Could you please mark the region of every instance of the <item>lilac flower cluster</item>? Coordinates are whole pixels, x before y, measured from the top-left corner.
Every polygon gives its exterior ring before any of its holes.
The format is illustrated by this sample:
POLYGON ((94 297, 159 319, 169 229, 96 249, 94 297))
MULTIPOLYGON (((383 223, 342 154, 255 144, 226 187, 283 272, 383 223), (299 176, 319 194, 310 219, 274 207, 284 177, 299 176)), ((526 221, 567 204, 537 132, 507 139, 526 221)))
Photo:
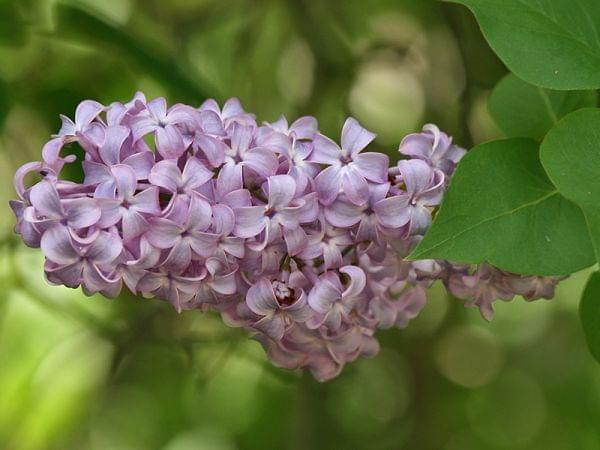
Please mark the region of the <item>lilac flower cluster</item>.
POLYGON ((139 92, 129 103, 104 106, 88 99, 78 106, 74 121, 62 115, 62 129, 42 148, 42 161, 25 164, 14 176, 19 200, 10 203, 17 218, 16 230, 28 246, 40 247, 46 259, 44 270, 49 283, 82 288, 87 295, 99 292, 114 298, 124 287, 145 297, 169 300, 178 311, 186 309, 217 310, 227 324, 251 329, 276 365, 291 369, 307 366, 318 380, 334 378, 348 361, 378 353, 378 343, 373 334, 377 328, 404 327, 425 306, 427 286, 441 279, 453 294, 480 308, 484 317, 491 318, 493 300, 522 295, 529 299, 552 296, 556 278, 515 276, 486 265, 472 267, 431 260, 411 262, 404 259, 428 229, 434 209, 439 205, 455 166, 465 152, 433 125, 424 126, 423 132, 405 137, 399 150, 406 158, 391 166, 386 154, 364 151, 376 137, 352 118, 346 119, 339 144, 318 132, 317 120, 306 116, 289 124, 285 118, 261 125, 232 98, 221 107, 212 99, 197 108, 179 103, 169 108, 162 97, 149 101, 139 92), (62 154, 76 142, 84 151, 84 182, 78 183, 60 178, 64 165, 75 161, 75 156, 62 154), (25 177, 34 171, 42 180, 26 188, 25 177))

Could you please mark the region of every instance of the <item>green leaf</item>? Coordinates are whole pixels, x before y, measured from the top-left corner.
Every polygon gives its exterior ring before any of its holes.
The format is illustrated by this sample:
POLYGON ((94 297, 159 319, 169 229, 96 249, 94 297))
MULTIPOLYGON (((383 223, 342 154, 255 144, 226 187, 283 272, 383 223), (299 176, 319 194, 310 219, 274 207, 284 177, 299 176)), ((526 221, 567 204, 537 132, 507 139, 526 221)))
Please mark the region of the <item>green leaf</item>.
POLYGON ((512 74, 508 74, 495 87, 489 99, 489 111, 499 128, 509 137, 530 137, 540 141, 559 119, 571 112, 586 107, 592 107, 596 105, 597 95, 596 91, 562 91, 550 90, 535 86, 523 81, 512 74))
POLYGON ((526 81, 543 87, 562 90, 579 89, 595 89, 600 87, 600 1, 593 0, 453 0, 470 8, 475 15, 484 35, 492 48, 511 71, 526 81))
POLYGON ((486 143, 474 148, 463 158, 454 175, 441 207, 425 237, 409 257, 413 259, 444 259, 465 263, 480 263, 486 261, 508 271, 525 274, 554 275, 569 274, 593 264, 594 259, 584 217, 580 209, 557 192, 545 173, 539 161, 537 143, 529 139, 509 139, 486 143))
POLYGON ((596 252, 596 260, 600 262, 600 109, 587 108, 573 113, 567 116, 562 120, 549 132, 541 146, 540 157, 543 165, 550 178, 562 195, 579 205, 584 212, 586 218, 590 236, 596 252))
POLYGON ((590 277, 585 288, 579 307, 579 314, 588 346, 594 358, 600 362, 600 272, 594 272, 590 277))

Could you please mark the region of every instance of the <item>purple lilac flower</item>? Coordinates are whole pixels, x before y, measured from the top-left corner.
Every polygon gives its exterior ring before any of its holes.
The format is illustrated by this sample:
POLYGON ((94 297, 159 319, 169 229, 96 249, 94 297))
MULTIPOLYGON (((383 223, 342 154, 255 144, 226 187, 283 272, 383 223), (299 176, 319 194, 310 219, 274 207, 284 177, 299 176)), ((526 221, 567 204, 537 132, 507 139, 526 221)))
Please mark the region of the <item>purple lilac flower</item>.
POLYGON ((490 320, 493 300, 521 295, 527 300, 551 297, 559 277, 516 276, 485 264, 473 266, 435 260, 407 261, 406 256, 422 238, 463 150, 453 145, 449 137, 432 125, 402 141, 400 152, 411 157, 390 168, 387 155, 363 151, 376 137, 350 117, 343 126, 340 146, 320 133, 316 119, 306 116, 290 123, 283 117, 273 123, 258 125, 254 116, 243 109, 238 99, 228 100, 222 108, 212 99, 197 108, 181 104, 169 107, 163 98, 148 101, 138 92, 130 102, 105 105, 90 100, 80 103, 72 120, 62 116, 62 129, 43 147, 41 161, 24 164, 15 174, 14 185, 19 199, 9 202, 16 218, 15 230, 29 247, 40 247, 45 258, 44 271, 49 283, 82 288, 85 293, 116 297, 124 286, 143 297, 167 300, 178 310, 216 310, 228 326, 244 327, 253 333, 275 365, 289 369, 306 368, 320 381, 336 377, 348 362, 375 355, 380 347, 374 335, 376 328, 405 327, 426 305, 426 289, 436 280, 442 280, 450 292, 476 307, 490 320), (60 177, 65 165, 75 163, 75 155, 64 154, 68 144, 82 146, 85 181, 79 184, 60 177), (30 186, 25 183, 34 174, 39 181, 30 186))
POLYGON ((266 278, 260 278, 247 292, 246 301, 251 311, 259 316, 259 320, 253 323, 252 327, 264 333, 272 339, 279 340, 284 336, 286 329, 290 328, 292 324, 297 322, 302 323, 309 319, 312 315, 307 302, 307 296, 301 288, 292 286, 280 280, 270 281, 266 278))
POLYGON ((369 190, 367 181, 378 183, 386 182, 389 159, 385 154, 372 152, 361 153, 363 149, 375 139, 375 135, 362 127, 354 118, 347 118, 343 128, 341 138, 341 147, 330 139, 322 135, 316 135, 313 141, 314 148, 311 157, 312 161, 329 166, 316 176, 315 181, 316 190, 322 203, 328 205, 335 201, 341 188, 352 204, 361 205, 369 199, 369 190))
POLYGON ((451 176, 457 164, 467 151, 453 144, 452 139, 447 134, 440 131, 438 127, 432 124, 428 124, 423 127, 422 133, 411 134, 405 137, 402 141, 399 148, 399 152, 412 158, 424 160, 432 167, 440 170, 448 176, 451 176))

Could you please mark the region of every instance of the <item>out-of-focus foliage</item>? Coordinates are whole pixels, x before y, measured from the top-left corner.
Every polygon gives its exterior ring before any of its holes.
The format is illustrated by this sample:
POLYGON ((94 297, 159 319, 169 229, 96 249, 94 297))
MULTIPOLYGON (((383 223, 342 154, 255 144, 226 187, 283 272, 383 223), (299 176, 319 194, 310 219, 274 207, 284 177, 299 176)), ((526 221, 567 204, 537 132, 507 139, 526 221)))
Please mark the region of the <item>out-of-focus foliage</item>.
MULTIPOLYGON (((12 218, 6 206, 0 218, 0 448, 21 449, 338 449, 600 449, 600 370, 586 351, 577 316, 577 301, 588 273, 578 274, 560 285, 555 300, 530 304, 520 300, 498 306, 493 323, 483 323, 476 310, 464 310, 457 300, 444 298, 438 289, 420 317, 405 331, 381 332, 382 350, 378 357, 351 365, 338 379, 323 385, 303 376, 274 369, 267 362, 259 345, 212 316, 193 311, 178 315, 166 304, 126 296, 110 301, 60 287, 50 287, 43 281, 40 254, 17 244, 11 233, 12 218)), ((346 115, 352 114, 379 135, 375 146, 393 155, 402 136, 430 120, 454 135, 457 142, 467 147, 500 135, 487 114, 486 98, 505 70, 486 45, 472 17, 462 8, 427 0, 263 0, 103 0, 0 0, 0 202, 5 205, 12 196, 11 175, 22 162, 38 158, 41 144, 59 127, 58 113, 72 114, 78 101, 90 97, 106 103, 130 98, 138 88, 150 95, 166 95, 170 101, 199 102, 208 95, 220 100, 235 95, 262 120, 275 120, 281 112, 291 117, 309 112, 317 117, 324 132, 335 137, 346 115)))

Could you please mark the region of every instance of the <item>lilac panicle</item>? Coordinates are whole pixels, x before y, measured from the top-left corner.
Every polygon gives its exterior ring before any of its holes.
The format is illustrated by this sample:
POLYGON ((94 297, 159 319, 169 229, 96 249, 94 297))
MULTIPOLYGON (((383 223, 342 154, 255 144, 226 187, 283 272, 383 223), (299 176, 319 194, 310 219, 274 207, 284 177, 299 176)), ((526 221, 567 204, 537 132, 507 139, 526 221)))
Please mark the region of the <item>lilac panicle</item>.
POLYGON ((479 308, 485 319, 491 319, 493 301, 520 295, 527 300, 552 297, 558 278, 514 275, 485 264, 469 266, 431 260, 409 262, 405 258, 425 232, 464 151, 434 125, 426 125, 422 132, 405 137, 399 152, 408 157, 391 166, 386 154, 365 151, 376 136, 350 117, 343 126, 340 145, 319 132, 317 119, 307 116, 290 123, 283 116, 274 123, 257 124, 255 116, 245 111, 238 99, 230 99, 221 107, 212 99, 197 107, 180 104, 169 107, 164 97, 148 101, 140 92, 130 101, 106 106, 88 99, 77 107, 74 121, 62 115, 62 128, 42 149, 42 161, 27 163, 15 173, 14 184, 19 199, 9 202, 17 220, 15 230, 29 247, 39 247, 45 257, 44 273, 49 282, 115 298, 124 286, 143 297, 167 300, 179 311, 193 309, 218 311, 227 325, 247 327, 264 347, 273 364, 289 369, 308 368, 319 381, 335 377, 349 361, 375 355, 380 347, 374 335, 377 328, 406 327, 426 304, 426 289, 436 280, 441 280, 452 294, 479 308), (62 167, 75 162, 75 156, 66 154, 69 145, 79 145, 85 151, 83 184, 61 178, 62 167), (24 180, 31 173, 38 174, 39 182, 27 187, 24 180))

